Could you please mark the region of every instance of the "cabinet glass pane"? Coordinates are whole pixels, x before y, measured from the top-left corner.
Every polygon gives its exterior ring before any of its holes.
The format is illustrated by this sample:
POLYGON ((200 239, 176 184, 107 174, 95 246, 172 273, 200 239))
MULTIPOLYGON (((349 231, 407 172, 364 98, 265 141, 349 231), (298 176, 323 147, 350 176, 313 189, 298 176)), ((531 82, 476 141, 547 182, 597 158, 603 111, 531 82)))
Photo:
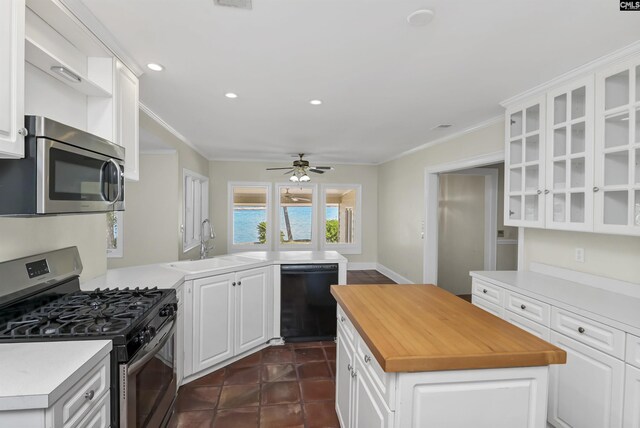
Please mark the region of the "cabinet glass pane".
POLYGON ((629 117, 628 113, 624 113, 618 115, 607 117, 605 120, 605 147, 608 148, 629 144, 629 117))
POLYGON ((522 111, 518 111, 520 112, 513 113, 511 116, 510 123, 510 135, 511 137, 515 137, 521 135, 522 133, 523 126, 522 125, 522 115, 523 115, 522 111))
POLYGON ((538 195, 529 195, 525 197, 525 220, 530 221, 538 221, 538 195))
POLYGON ((566 204, 566 195, 563 193, 559 194, 553 194, 553 218, 554 222, 565 222, 566 214, 565 216, 566 204))
POLYGON ((640 184, 640 149, 636 149, 635 154, 635 175, 634 173, 635 180, 635 184, 640 184))
POLYGON ((526 133, 533 132, 539 130, 540 126, 540 109, 539 105, 535 105, 526 109, 526 133))
POLYGON ((585 193, 572 193, 570 196, 570 221, 576 223, 583 223, 585 219, 585 193))
POLYGON ((562 156, 566 154, 566 127, 562 127, 554 130, 554 140, 553 144, 554 150, 554 157, 562 156))
POLYGON ((585 158, 577 158, 571 160, 571 168, 570 172, 571 178, 571 188, 581 188, 585 186, 585 158))
POLYGON ((519 220, 522 218, 521 215, 521 196, 511 196, 509 199, 509 218, 515 220, 519 220))
POLYGON ((612 225, 624 225, 628 224, 627 220, 628 208, 628 195, 627 191, 609 191, 604 193, 604 223, 612 225))
POLYGON ((539 179, 539 169, 538 165, 533 165, 525 167, 525 191, 533 191, 538 189, 539 183, 538 185, 539 179))
POLYGON ((565 94, 554 97, 554 124, 559 124, 565 122, 567 119, 567 95, 565 94))
POLYGON ((614 185, 621 185, 628 184, 629 160, 629 153, 626 149, 625 151, 610 153, 605 155, 604 177, 605 185, 609 186, 614 185))
POLYGON ((510 191, 513 192, 521 192, 522 190, 522 168, 512 168, 510 171, 510 191))
POLYGON ((609 109, 628 104, 629 102, 629 70, 626 70, 611 76, 610 76, 605 79, 605 109, 609 109))
POLYGON ((572 124, 571 129, 571 154, 583 153, 585 150, 585 123, 583 122, 572 124))
POLYGON ((523 156, 523 145, 522 140, 515 140, 510 142, 510 164, 517 164, 522 163, 523 156))
POLYGON ((584 86, 571 91, 571 119, 577 119, 585 116, 586 94, 586 89, 584 86))
POLYGON ((634 223, 632 223, 636 226, 640 226, 640 190, 636 190, 635 193, 634 215, 634 223))
POLYGON ((534 135, 526 138, 526 149, 525 162, 531 162, 539 160, 539 135, 534 135))
POLYGON ((561 190, 566 188, 566 162, 567 161, 563 160, 554 162, 553 169, 553 189, 557 190, 561 190))

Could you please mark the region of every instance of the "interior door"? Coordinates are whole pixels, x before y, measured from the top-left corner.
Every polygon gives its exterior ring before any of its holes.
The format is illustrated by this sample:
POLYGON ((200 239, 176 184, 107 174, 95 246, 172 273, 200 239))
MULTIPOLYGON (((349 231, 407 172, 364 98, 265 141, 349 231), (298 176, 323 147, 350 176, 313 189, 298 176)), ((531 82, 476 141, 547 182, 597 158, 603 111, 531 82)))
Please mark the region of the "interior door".
POLYGON ((269 274, 269 268, 259 268, 236 273, 236 286, 235 286, 237 298, 236 305, 236 329, 235 352, 238 354, 267 342, 267 327, 268 323, 267 316, 267 289, 269 274))

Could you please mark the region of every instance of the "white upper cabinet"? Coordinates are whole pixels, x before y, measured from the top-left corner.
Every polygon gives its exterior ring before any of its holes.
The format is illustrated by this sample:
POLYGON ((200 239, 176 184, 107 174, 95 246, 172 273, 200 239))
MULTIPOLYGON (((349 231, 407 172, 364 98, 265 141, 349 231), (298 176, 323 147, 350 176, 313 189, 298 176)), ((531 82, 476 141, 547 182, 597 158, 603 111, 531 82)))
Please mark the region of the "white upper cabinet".
POLYGON ((616 65, 606 69, 596 75, 596 116, 595 195, 595 231, 603 233, 618 233, 632 235, 640 235, 640 58, 633 61, 616 65))
POLYGON ((25 20, 25 0, 2 0, 0 4, 0 158, 20 158, 24 156, 24 137, 26 133, 24 127, 24 42, 25 20))
POLYGON ((593 230, 593 117, 594 112, 593 95, 593 77, 591 76, 547 93, 547 119, 546 192, 547 196, 546 223, 547 228, 589 231, 593 230))
POLYGON ((116 110, 116 143, 124 147, 126 152, 125 169, 124 176, 128 179, 137 181, 139 178, 139 82, 135 74, 119 61, 116 61, 116 71, 115 82, 116 92, 115 96, 116 110))
POLYGON ((545 118, 545 102, 544 97, 539 97, 521 104, 509 107, 506 112, 505 128, 506 142, 505 185, 505 225, 518 226, 540 227, 544 226, 545 140, 544 126, 545 118))

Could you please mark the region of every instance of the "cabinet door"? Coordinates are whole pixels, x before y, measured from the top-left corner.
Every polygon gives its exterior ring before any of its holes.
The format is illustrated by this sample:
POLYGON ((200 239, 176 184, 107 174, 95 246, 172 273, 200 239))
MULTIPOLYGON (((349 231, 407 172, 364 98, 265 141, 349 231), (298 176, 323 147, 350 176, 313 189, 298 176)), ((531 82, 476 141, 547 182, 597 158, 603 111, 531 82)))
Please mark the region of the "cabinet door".
POLYGON ((354 422, 354 428, 387 428, 392 426, 393 420, 393 415, 375 389, 371 380, 366 373, 359 360, 355 358, 354 379, 353 414, 354 422))
POLYGON ((0 4, 0 158, 24 158, 24 56, 25 0, 2 0, 0 4))
POLYGON ((268 311, 267 300, 269 273, 269 268, 259 268, 236 273, 235 289, 236 295, 236 311, 235 315, 236 323, 235 353, 238 354, 267 342, 267 327, 268 323, 267 316, 268 311))
POLYGON ((228 274, 193 281, 193 373, 203 370, 229 358, 234 355, 233 340, 233 311, 235 300, 235 288, 231 285, 235 280, 235 274, 228 274))
POLYGON ((593 95, 594 91, 593 76, 549 92, 547 99, 547 110, 546 191, 546 228, 588 231, 593 231, 593 141, 594 105, 593 95))
POLYGON ((624 428, 640 428, 640 370, 630 365, 626 365, 625 370, 626 371, 625 378, 624 412, 624 428))
POLYGON ((636 57, 635 61, 616 65, 596 75, 596 113, 595 166, 595 232, 614 233, 633 235, 640 235, 640 61, 636 57))
POLYGON ((505 173, 505 226, 544 227, 545 141, 544 127, 545 117, 545 97, 540 97, 526 103, 508 108, 506 112, 505 128, 506 144, 505 173))
POLYGON ((351 409, 353 392, 351 375, 353 370, 354 358, 354 348, 345 335, 342 326, 338 325, 337 332, 336 365, 336 411, 338 419, 342 428, 349 428, 352 426, 351 419, 352 414, 351 409))
POLYGON ((624 383, 624 363, 621 361, 558 333, 551 332, 551 343, 567 351, 567 363, 563 365, 552 365, 549 393, 549 422, 557 428, 618 428, 622 426, 623 393, 624 383))
POLYGON ((124 174, 127 179, 138 181, 139 177, 139 82, 137 77, 123 64, 116 60, 116 143, 124 147, 126 151, 125 169, 124 174))

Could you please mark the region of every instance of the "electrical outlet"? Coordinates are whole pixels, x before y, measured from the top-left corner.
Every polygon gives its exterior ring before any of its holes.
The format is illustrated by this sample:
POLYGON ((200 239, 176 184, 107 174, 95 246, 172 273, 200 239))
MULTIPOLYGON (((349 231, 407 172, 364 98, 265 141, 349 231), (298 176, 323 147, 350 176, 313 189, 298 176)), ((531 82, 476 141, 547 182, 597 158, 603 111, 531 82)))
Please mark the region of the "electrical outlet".
POLYGON ((576 248, 575 251, 575 261, 577 262, 584 263, 585 259, 585 252, 584 248, 576 248))

